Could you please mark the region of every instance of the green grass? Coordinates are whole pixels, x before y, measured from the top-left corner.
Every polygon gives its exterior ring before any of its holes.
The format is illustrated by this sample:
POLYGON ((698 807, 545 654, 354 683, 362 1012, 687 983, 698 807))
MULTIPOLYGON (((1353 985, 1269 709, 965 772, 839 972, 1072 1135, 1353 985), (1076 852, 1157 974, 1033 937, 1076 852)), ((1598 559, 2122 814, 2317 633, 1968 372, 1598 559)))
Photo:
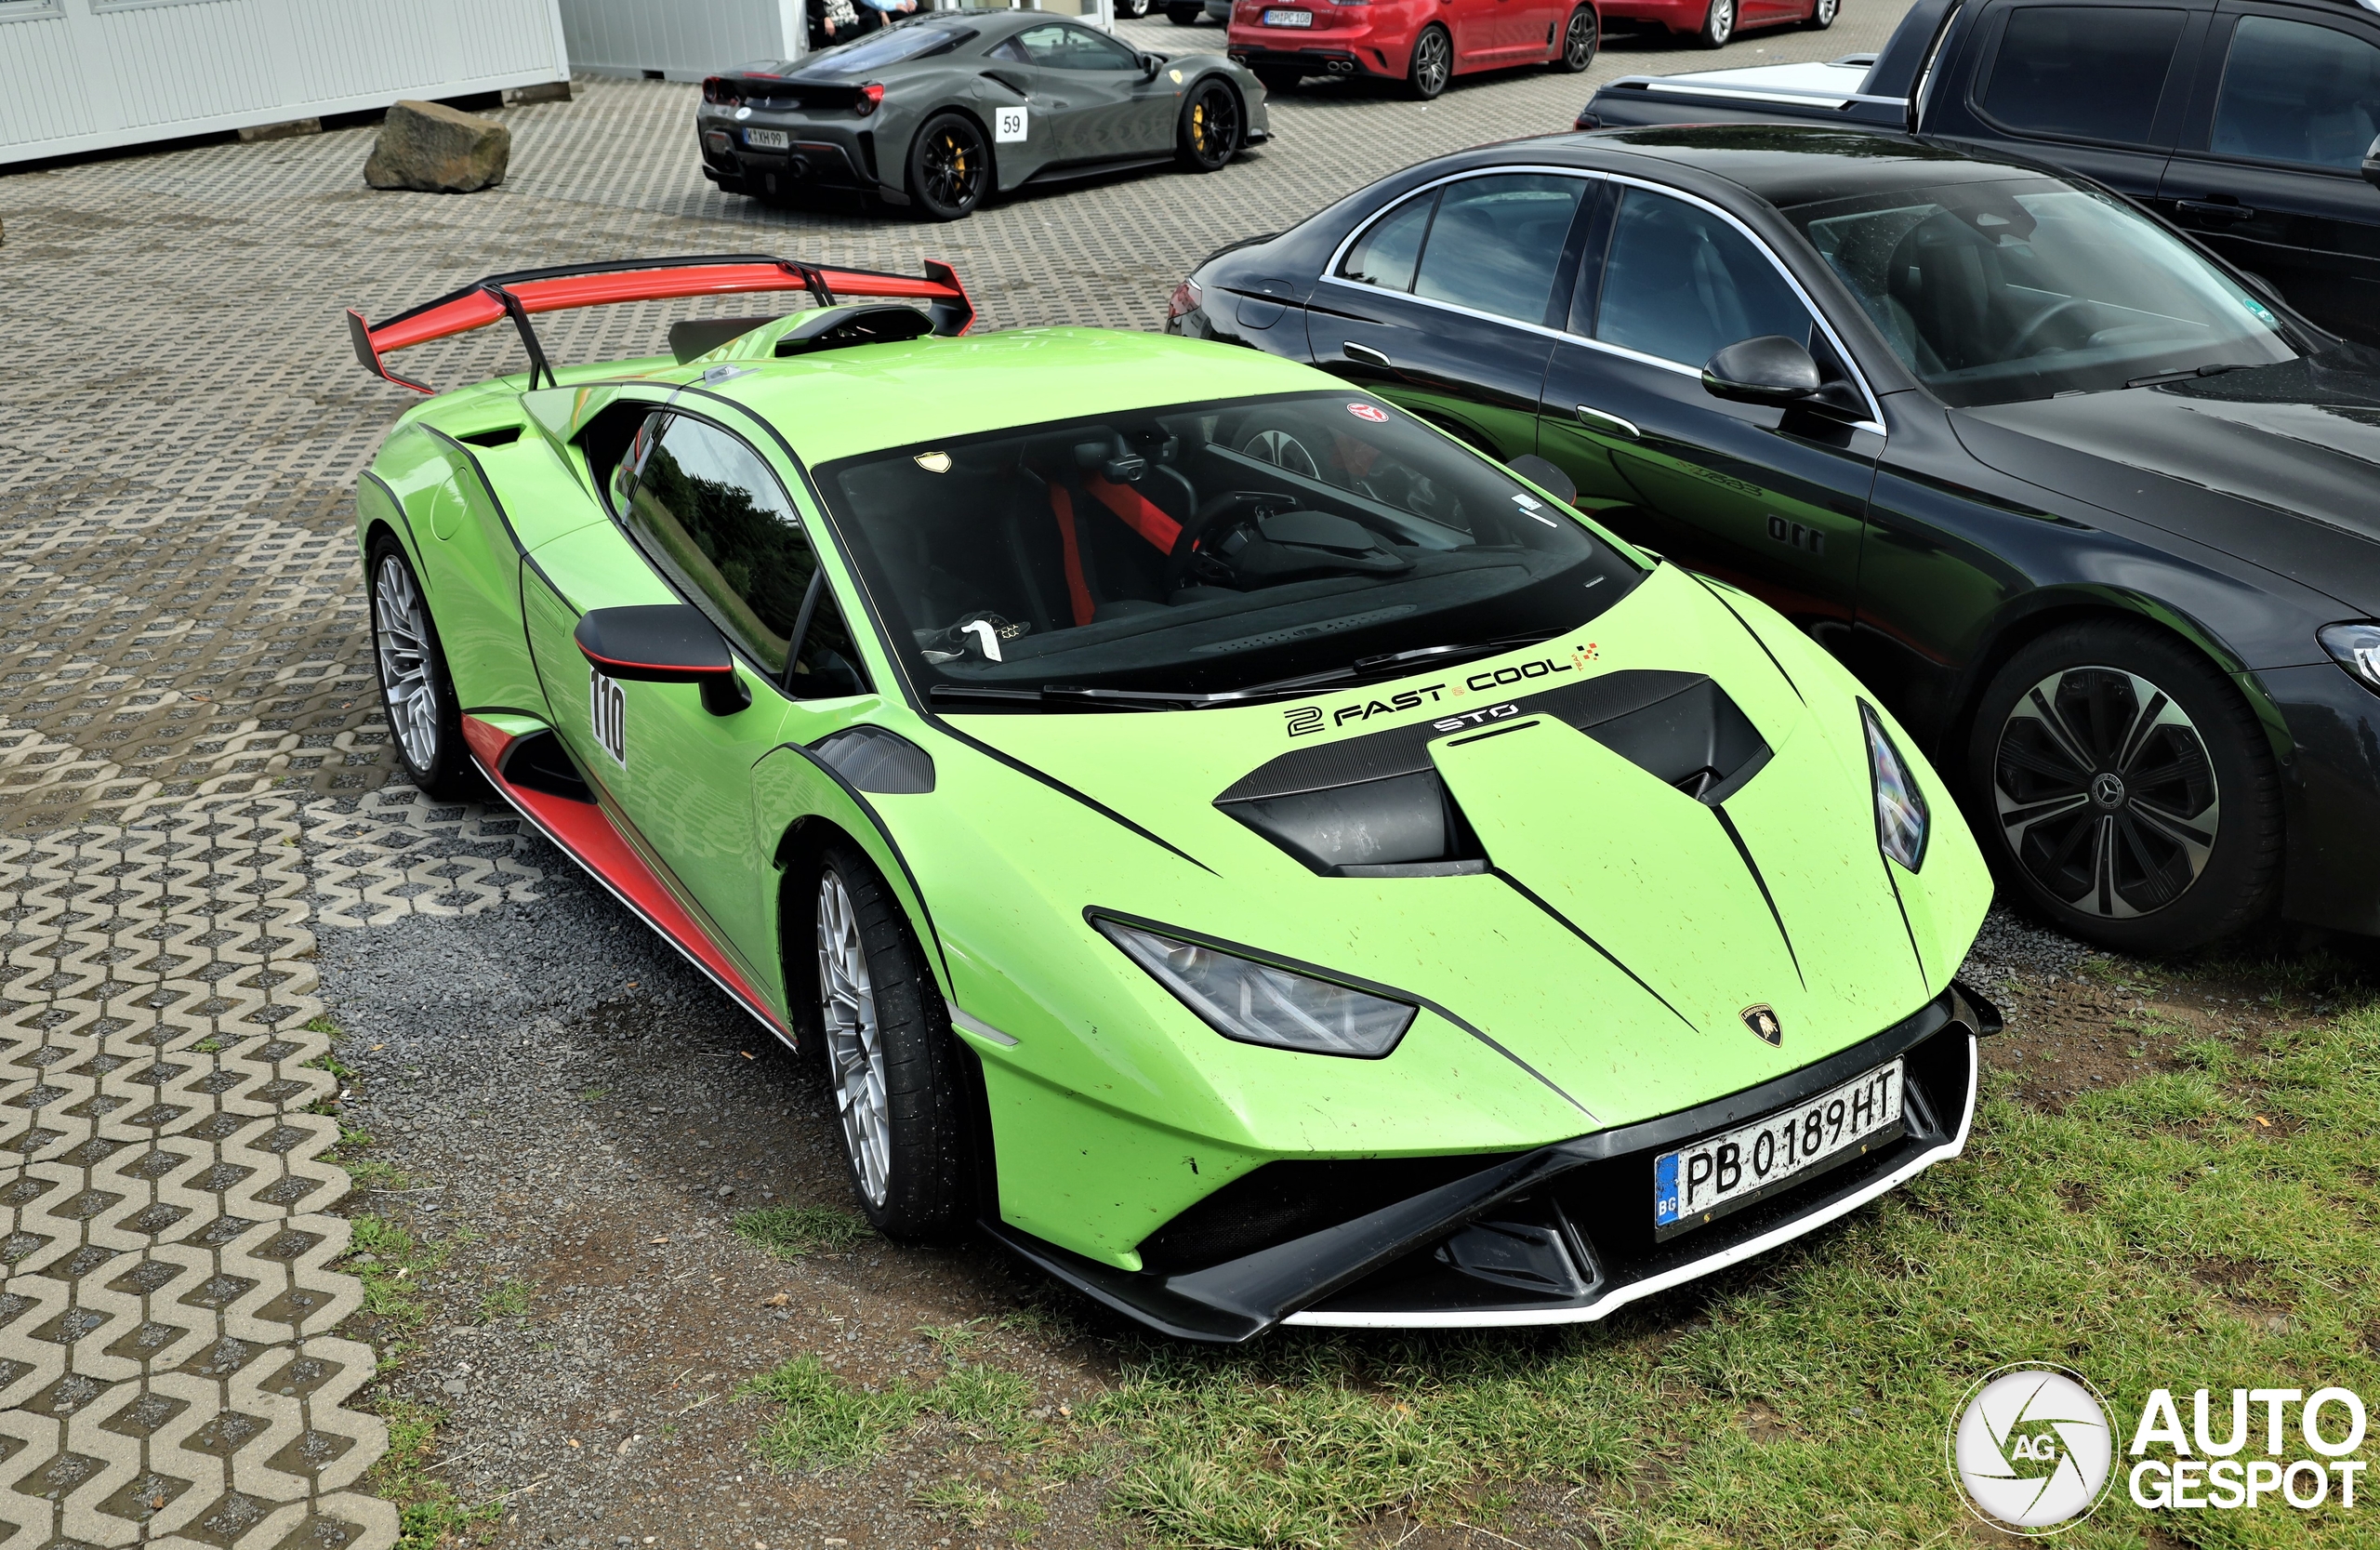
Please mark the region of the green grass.
POLYGON ((813 1252, 843 1252, 875 1235, 866 1219, 851 1212, 826 1207, 787 1205, 762 1208, 740 1213, 734 1221, 734 1231, 787 1261, 813 1252))
POLYGON ((364 1489, 396 1504, 400 1514, 398 1550, 451 1550, 454 1546, 482 1542, 494 1534, 503 1507, 493 1502, 474 1506, 463 1504, 447 1483, 430 1473, 443 1412, 407 1401, 384 1398, 377 1409, 389 1424, 389 1448, 365 1477, 364 1489))
POLYGON ((816 1357, 804 1355, 737 1386, 737 1398, 760 1400, 779 1407, 754 1445, 763 1459, 782 1470, 829 1467, 856 1464, 882 1452, 889 1440, 927 1415, 937 1416, 969 1437, 1019 1443, 1035 1425, 1028 1414, 1034 1398, 1030 1382, 1017 1375, 981 1365, 955 1365, 936 1384, 926 1387, 903 1379, 880 1388, 858 1387, 828 1371, 816 1357))
POLYGON ((517 1278, 509 1278, 482 1295, 477 1309, 482 1322, 494 1322, 504 1318, 525 1317, 532 1309, 532 1289, 528 1283, 517 1278))
MULTIPOLYGON (((1700 1310, 1678 1295, 1568 1331, 1345 1338, 1279 1331, 1251 1350, 1217 1353, 1151 1343, 1130 1351, 1120 1383, 1078 1418, 1121 1447, 1112 1502, 1164 1543, 1332 1547, 1383 1513, 1501 1530, 1532 1545, 1582 1540, 1615 1546, 1911 1546, 1979 1542, 1943 1465, 1944 1429, 1966 1384, 2002 1362, 2053 1361, 2077 1369, 2109 1397, 2116 1428, 2128 1434, 2149 1388, 2340 1385, 2380 1394, 2380 1008, 2239 1045, 2202 1040, 2187 1046, 2188 1067, 2092 1093, 2060 1115, 2018 1106, 1994 1082, 1966 1155, 1812 1239, 1707 1283, 1700 1310), (1510 1515, 1552 1513, 1542 1536, 1510 1515)), ((2123 1499, 2121 1478, 2096 1517, 2060 1537, 2071 1547, 2138 1545, 2153 1525, 2174 1543, 2206 1547, 2346 1543, 2353 1523, 2336 1509, 2149 1514, 2123 1499)))
POLYGON ((445 1243, 427 1243, 403 1225, 385 1217, 367 1214, 354 1219, 350 1255, 341 1267, 359 1277, 364 1285, 363 1313, 382 1321, 386 1331, 380 1341, 382 1371, 393 1369, 412 1351, 412 1335, 429 1322, 432 1310, 421 1278, 443 1264, 449 1251, 445 1243))

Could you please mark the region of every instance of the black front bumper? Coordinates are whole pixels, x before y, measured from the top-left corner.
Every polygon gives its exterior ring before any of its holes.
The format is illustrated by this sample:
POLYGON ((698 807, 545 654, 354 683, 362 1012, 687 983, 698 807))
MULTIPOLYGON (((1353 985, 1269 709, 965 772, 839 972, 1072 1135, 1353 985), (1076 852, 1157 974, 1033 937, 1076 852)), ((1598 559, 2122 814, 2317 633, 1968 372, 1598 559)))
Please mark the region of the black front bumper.
POLYGON ((1241 1343, 1280 1323, 1409 1328, 1558 1323, 1598 1319, 1626 1303, 1754 1255, 1840 1215, 1963 1148, 1977 1092, 1977 1038, 1999 1030, 1997 1009, 1956 984, 1917 1013, 1876 1036, 1787 1076, 1687 1110, 1511 1156, 1270 1164, 1243 1183, 1286 1168, 1299 1184, 1267 1192, 1262 1182, 1219 1212, 1193 1207, 1142 1246, 1145 1271, 1123 1272, 993 1221, 988 1230, 1027 1259, 1108 1306, 1178 1339, 1241 1343), (1905 1130, 1707 1225, 1656 1242, 1651 1213, 1654 1158, 1681 1145, 1792 1106, 1897 1057, 1905 1057, 1905 1130))

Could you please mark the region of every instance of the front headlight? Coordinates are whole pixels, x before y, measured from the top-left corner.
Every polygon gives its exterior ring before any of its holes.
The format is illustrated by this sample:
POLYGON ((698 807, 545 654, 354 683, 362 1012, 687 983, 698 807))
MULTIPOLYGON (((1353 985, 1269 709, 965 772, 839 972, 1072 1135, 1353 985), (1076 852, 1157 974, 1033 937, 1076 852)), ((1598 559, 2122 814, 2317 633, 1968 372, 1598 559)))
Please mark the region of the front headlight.
POLYGON ((1216 1031, 1237 1041, 1298 1052, 1376 1059, 1391 1053, 1417 1014, 1416 1006, 1104 918, 1093 917, 1093 923, 1116 945, 1216 1031))
POLYGON ((2330 625, 2318 631, 2318 639, 2326 651, 2344 668, 2368 688, 2380 692, 2380 624, 2369 622, 2351 622, 2330 625))
POLYGON ((1879 849, 1914 873, 1921 868, 1927 842, 1929 820, 1926 805, 1909 772, 1907 764, 1886 735, 1875 711, 1862 701, 1860 709, 1871 773, 1879 849))

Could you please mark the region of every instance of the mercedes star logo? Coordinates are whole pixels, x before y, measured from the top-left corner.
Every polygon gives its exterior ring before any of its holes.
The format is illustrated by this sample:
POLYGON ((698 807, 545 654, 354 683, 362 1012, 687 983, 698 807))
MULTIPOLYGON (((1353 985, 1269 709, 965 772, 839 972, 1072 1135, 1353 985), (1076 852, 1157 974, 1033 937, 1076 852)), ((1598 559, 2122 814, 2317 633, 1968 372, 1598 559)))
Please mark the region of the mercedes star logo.
POLYGON ((1781 1046, 1782 1027, 1772 1007, 1765 1003, 1757 1003, 1743 1009, 1740 1015, 1746 1026, 1755 1034, 1773 1046, 1781 1046))

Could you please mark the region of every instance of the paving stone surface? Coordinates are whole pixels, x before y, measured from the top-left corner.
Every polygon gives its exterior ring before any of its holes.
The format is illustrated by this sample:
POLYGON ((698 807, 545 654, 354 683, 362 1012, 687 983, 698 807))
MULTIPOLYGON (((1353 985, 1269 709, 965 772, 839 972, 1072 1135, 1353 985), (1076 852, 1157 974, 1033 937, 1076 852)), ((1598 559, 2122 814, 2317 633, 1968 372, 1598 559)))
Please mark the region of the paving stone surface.
MULTIPOLYGON (((855 266, 912 270, 928 255, 957 264, 990 328, 1064 323, 1155 327, 1172 282, 1223 241, 1281 227, 1409 161, 1483 141, 1563 129, 1595 82, 1624 73, 1827 58, 1881 45, 1905 7, 1860 0, 1833 32, 1759 33, 1719 56, 1615 39, 1585 78, 1528 70, 1464 83, 1427 107, 1365 83, 1315 83, 1272 102, 1276 144, 1212 176, 1140 175, 1002 202, 951 228, 858 211, 787 211, 717 193, 694 169, 691 86, 582 79, 576 102, 509 109, 514 169, 501 189, 466 197, 371 192, 360 180, 372 130, 84 160, 0 178, 0 1541, 45 1550, 144 1543, 246 1550, 380 1550, 397 1536, 395 1509, 353 1489, 386 1444, 384 1424, 349 1403, 374 1373, 374 1352, 331 1332, 362 1301, 359 1282, 328 1267, 348 1249, 347 1175, 323 1156, 339 1135, 311 960, 316 934, 534 900, 552 854, 503 812, 432 801, 403 785, 376 702, 351 530, 353 483, 410 395, 364 376, 348 351, 342 308, 381 317, 494 271, 635 255, 761 250, 855 266)), ((673 319, 739 307, 734 298, 549 317, 538 325, 559 361, 650 351, 673 319)), ((430 382, 462 382, 515 364, 492 331, 412 351, 406 364, 430 382)), ((1220 46, 1219 32, 1150 20, 1120 27, 1136 45, 1176 53, 1220 46)))

